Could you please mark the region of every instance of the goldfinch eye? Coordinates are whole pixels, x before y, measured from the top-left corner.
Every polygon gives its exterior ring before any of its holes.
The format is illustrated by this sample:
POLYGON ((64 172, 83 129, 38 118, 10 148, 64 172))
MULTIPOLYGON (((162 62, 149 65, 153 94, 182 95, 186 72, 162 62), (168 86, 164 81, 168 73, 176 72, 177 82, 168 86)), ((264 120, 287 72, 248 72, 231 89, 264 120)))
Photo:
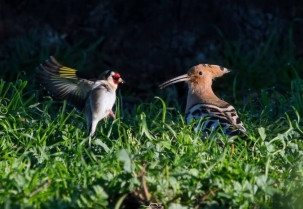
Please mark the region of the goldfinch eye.
POLYGON ((202 75, 202 71, 199 71, 199 75, 201 76, 202 75))

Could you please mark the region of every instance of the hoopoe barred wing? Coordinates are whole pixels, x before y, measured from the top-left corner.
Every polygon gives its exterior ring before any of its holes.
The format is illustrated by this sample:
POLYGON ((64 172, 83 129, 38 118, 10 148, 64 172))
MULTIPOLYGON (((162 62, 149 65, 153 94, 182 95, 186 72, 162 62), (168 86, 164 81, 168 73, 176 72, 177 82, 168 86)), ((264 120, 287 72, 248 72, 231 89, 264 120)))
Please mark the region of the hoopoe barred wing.
POLYGON ((246 130, 243 124, 240 120, 236 111, 233 106, 230 105, 226 107, 219 107, 214 105, 208 104, 197 104, 190 108, 189 112, 186 115, 186 121, 188 125, 192 119, 200 121, 197 128, 203 132, 208 133, 217 129, 221 127, 223 131, 227 136, 244 135, 246 130))
POLYGON ((37 73, 37 77, 39 81, 46 89, 50 93, 53 98, 61 100, 66 99, 70 103, 77 107, 78 109, 82 110, 85 104, 85 100, 87 97, 89 92, 92 88, 94 86, 94 82, 89 80, 78 78, 76 74, 77 70, 71 68, 65 67, 56 61, 55 58, 51 57, 52 62, 46 61, 40 65, 40 68, 37 73))

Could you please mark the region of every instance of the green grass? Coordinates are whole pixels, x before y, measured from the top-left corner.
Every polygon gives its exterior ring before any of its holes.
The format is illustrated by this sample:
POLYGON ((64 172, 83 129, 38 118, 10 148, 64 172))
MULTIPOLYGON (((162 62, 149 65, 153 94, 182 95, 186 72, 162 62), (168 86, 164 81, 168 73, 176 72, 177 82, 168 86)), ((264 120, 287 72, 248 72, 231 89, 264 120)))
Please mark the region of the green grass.
MULTIPOLYGON (((48 96, 39 101, 38 96, 27 90, 27 82, 19 80, 13 84, 1 80, 0 87, 0 133, 1 137, 0 160, 0 208, 122 208, 129 204, 126 196, 131 192, 144 199, 142 188, 142 169, 146 165, 146 173, 145 177, 151 203, 159 203, 169 208, 298 208, 302 205, 303 185, 303 131, 300 121, 300 116, 296 109, 290 106, 301 104, 295 89, 285 101, 277 92, 275 97, 281 98, 280 112, 273 120, 271 99, 272 95, 264 94, 262 98, 264 110, 256 117, 252 109, 238 108, 242 119, 248 129, 250 140, 246 142, 229 143, 227 138, 218 136, 216 140, 201 141, 201 134, 192 132, 191 126, 184 124, 182 111, 171 106, 167 106, 163 100, 157 97, 149 104, 141 104, 130 112, 123 111, 123 97, 119 96, 116 108, 117 119, 101 121, 98 127, 97 136, 92 148, 87 147, 86 123, 83 117, 64 103, 59 109, 53 106, 54 102, 48 96)), ((302 85, 302 81, 298 78, 292 85, 294 89, 302 85)))
POLYGON ((234 104, 247 128, 250 140, 230 143, 226 137, 219 137, 215 140, 201 140, 201 133, 195 133, 190 125, 184 125, 182 101, 169 94, 174 91, 153 91, 154 98, 148 103, 139 102, 133 107, 128 104, 129 97, 134 97, 138 101, 137 95, 124 88, 119 95, 115 110, 117 116, 116 120, 109 119, 100 122, 97 131, 97 136, 92 148, 87 147, 86 122, 83 116, 65 103, 55 102, 41 91, 32 76, 36 66, 50 55, 55 55, 61 63, 80 69, 100 69, 100 62, 89 62, 93 60, 100 60, 110 63, 116 58, 109 58, 97 49, 102 44, 103 36, 95 40, 82 40, 72 46, 55 34, 31 29, 26 36, 11 39, 4 47, 6 58, 0 61, 0 67, 3 79, 0 84, 0 208, 128 208, 136 208, 132 204, 135 200, 143 208, 151 203, 159 203, 170 209, 185 208, 271 208, 299 209, 303 203, 303 131, 301 117, 303 113, 303 90, 302 71, 303 61, 295 57, 295 45, 291 28, 285 35, 275 34, 260 44, 250 48, 239 42, 225 40, 221 33, 221 48, 214 51, 212 55, 214 62, 233 69, 233 73, 215 81, 214 86, 219 95, 234 104), (150 201, 146 199, 143 189, 142 176, 148 189, 150 201), (147 174, 141 175, 145 168, 147 174))

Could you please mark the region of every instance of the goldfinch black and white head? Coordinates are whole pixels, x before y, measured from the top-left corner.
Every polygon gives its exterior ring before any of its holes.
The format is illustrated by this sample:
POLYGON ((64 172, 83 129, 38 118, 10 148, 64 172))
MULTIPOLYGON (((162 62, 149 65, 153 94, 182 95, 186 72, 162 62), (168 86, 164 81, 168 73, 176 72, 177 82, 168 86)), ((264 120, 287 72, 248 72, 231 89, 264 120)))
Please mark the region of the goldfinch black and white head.
POLYGON ((89 79, 82 77, 78 71, 72 68, 66 67, 60 64, 55 58, 51 56, 50 61, 46 61, 42 64, 40 66, 37 72, 37 79, 46 89, 54 99, 62 100, 66 100, 80 110, 83 110, 87 120, 89 136, 91 137, 94 133, 97 125, 100 120, 109 116, 115 117, 114 113, 111 111, 116 99, 116 90, 119 84, 125 83, 124 82, 119 73, 108 70, 104 72, 96 79, 89 79))

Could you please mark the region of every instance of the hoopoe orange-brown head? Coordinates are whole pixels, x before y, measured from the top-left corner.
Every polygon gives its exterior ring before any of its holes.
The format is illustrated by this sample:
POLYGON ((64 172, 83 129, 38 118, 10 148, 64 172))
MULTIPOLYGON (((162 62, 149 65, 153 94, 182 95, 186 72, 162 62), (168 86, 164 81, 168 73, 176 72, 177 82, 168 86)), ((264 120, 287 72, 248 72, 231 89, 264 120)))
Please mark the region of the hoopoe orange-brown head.
POLYGON ((206 85, 209 84, 211 85, 213 79, 217 77, 220 77, 225 74, 231 71, 229 69, 216 65, 204 64, 200 64, 190 68, 187 74, 182 75, 169 80, 165 82, 159 86, 161 89, 166 87, 172 84, 180 82, 188 82, 190 85, 192 87, 196 85, 202 84, 206 85))
POLYGON ((188 72, 187 74, 192 78, 189 81, 192 83, 201 83, 207 80, 212 80, 215 78, 220 77, 225 74, 231 71, 229 69, 216 65, 204 64, 201 64, 191 67, 188 72))
POLYGON ((195 130, 201 130, 205 136, 209 136, 211 140, 213 134, 219 132, 216 130, 220 130, 229 137, 238 135, 246 137, 245 131, 246 130, 243 124, 240 120, 234 107, 225 101, 220 99, 213 91, 212 86, 213 79, 220 77, 231 71, 217 65, 201 64, 190 68, 187 74, 182 75, 167 81, 160 85, 161 89, 172 84, 184 81, 188 84, 188 88, 185 115, 186 123, 190 124, 192 120, 200 121, 194 125, 195 130))

